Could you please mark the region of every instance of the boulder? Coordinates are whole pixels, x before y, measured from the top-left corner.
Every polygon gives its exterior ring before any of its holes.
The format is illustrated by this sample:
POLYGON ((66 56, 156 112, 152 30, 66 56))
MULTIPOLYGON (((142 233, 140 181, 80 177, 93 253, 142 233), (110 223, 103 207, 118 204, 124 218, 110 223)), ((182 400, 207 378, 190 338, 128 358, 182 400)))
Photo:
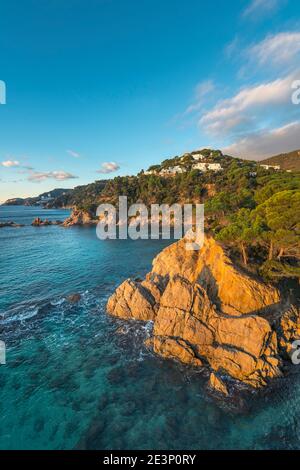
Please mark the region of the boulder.
POLYGON ((78 303, 81 299, 81 295, 78 293, 73 293, 75 294, 70 294, 67 298, 68 301, 72 303, 78 303))

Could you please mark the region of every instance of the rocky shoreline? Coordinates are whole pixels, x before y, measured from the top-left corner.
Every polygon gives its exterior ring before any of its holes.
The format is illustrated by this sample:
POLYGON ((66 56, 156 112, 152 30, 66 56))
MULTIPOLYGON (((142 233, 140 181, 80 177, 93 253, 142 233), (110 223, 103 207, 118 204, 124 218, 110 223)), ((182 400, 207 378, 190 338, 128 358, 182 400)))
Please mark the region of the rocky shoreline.
POLYGON ((206 237, 205 243, 201 251, 187 251, 183 239, 166 248, 154 259, 152 271, 143 280, 127 279, 116 290, 107 303, 108 314, 127 320, 154 321, 153 334, 146 342, 146 346, 163 358, 176 360, 196 368, 204 368, 210 372, 209 385, 213 390, 224 395, 229 395, 241 384, 253 389, 265 387, 277 378, 283 376, 284 365, 289 358, 292 351, 292 342, 300 337, 300 310, 287 299, 283 299, 278 289, 271 285, 264 283, 259 279, 235 266, 222 246, 211 237, 206 237))
MULTIPOLYGON (((39 217, 37 217, 32 221, 31 226, 36 227, 48 226, 57 225, 65 227, 75 226, 94 225, 98 223, 98 220, 92 218, 90 214, 86 212, 74 209, 69 217, 63 221, 59 220, 52 221, 47 219, 43 220, 39 217)), ((13 228, 24 227, 24 224, 19 224, 13 221, 6 221, 4 222, 0 222, 0 228, 10 227, 13 228)))

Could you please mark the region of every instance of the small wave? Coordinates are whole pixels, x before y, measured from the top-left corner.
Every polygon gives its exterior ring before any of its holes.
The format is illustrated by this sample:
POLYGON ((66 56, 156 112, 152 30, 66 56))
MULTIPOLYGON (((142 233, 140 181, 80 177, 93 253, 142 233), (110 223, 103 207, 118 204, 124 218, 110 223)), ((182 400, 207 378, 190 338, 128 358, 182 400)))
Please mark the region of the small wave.
POLYGON ((62 298, 57 300, 51 301, 50 300, 50 304, 53 306, 59 306, 63 304, 66 300, 65 298, 62 298))
POLYGON ((12 311, 10 311, 3 315, 1 323, 6 324, 17 321, 22 321, 27 320, 39 314, 39 309, 40 308, 35 305, 34 305, 25 310, 20 310, 20 308, 17 308, 12 311))
POLYGON ((146 323, 146 324, 142 326, 142 329, 149 335, 151 334, 153 329, 154 324, 155 323, 151 320, 146 323))

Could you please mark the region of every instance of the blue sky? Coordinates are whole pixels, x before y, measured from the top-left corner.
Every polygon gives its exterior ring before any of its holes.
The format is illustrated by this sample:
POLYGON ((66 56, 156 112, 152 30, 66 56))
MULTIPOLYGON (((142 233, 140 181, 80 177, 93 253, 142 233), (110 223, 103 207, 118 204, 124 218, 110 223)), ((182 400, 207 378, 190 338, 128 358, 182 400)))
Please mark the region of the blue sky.
POLYGON ((141 169, 174 155, 205 146, 224 149, 234 155, 256 159, 300 147, 300 107, 291 103, 291 83, 300 77, 300 2, 296 0, 185 0, 22 0, 2 0, 1 5, 0 30, 0 79, 6 83, 6 104, 0 106, 0 199, 33 195, 58 187, 69 187, 119 175, 135 174, 141 169))

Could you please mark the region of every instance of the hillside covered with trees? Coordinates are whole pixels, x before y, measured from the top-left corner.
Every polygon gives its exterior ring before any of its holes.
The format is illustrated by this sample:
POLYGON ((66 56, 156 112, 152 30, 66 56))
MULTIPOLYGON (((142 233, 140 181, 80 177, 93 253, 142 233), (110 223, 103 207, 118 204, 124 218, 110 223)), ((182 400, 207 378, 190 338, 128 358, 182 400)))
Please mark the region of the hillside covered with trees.
POLYGON ((285 278, 300 278, 300 172, 289 172, 262 168, 258 162, 247 161, 226 156, 220 156, 218 152, 214 155, 210 152, 211 158, 221 163, 223 171, 209 171, 203 172, 191 169, 191 158, 188 154, 181 160, 181 164, 186 166, 186 171, 170 177, 161 176, 157 172, 162 169, 179 163, 179 156, 149 168, 156 171, 152 174, 146 174, 143 170, 136 176, 119 177, 109 180, 104 180, 76 188, 70 193, 60 197, 55 202, 55 206, 72 206, 95 215, 96 208, 100 203, 107 202, 117 204, 119 195, 127 195, 129 204, 141 201, 149 207, 153 203, 165 204, 182 203, 205 203, 206 229, 210 232, 229 249, 233 256, 249 269, 262 275, 265 279, 274 280, 285 278))

